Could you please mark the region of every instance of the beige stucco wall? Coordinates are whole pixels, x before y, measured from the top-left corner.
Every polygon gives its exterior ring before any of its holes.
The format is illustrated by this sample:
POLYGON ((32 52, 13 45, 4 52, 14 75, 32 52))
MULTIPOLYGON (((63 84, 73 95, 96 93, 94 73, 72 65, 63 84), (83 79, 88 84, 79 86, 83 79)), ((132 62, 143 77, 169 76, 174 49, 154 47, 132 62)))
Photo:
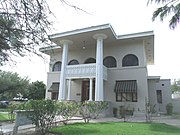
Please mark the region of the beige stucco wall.
MULTIPOLYGON (((123 67, 122 66, 122 60, 125 55, 129 54, 133 54, 137 56, 139 60, 139 66, 145 66, 147 65, 145 55, 144 46, 142 41, 135 41, 137 42, 132 42, 116 44, 108 44, 104 45, 103 51, 104 55, 104 59, 107 56, 112 56, 116 58, 117 62, 117 68, 123 67)), ((82 64, 89 58, 96 58, 96 48, 94 46, 89 49, 85 49, 81 48, 74 50, 69 50, 68 55, 68 62, 71 60, 75 59, 79 61, 80 64, 82 64)), ((51 68, 53 64, 58 61, 61 61, 61 58, 62 52, 58 52, 54 53, 52 51, 51 60, 51 64, 50 66, 51 68)), ((52 71, 52 69, 50 68, 49 71, 52 71)))
POLYGON ((47 83, 46 90, 46 94, 45 98, 47 99, 51 99, 51 92, 48 92, 48 91, 51 86, 53 82, 59 82, 60 78, 60 72, 48 72, 47 75, 47 83))
MULTIPOLYGON (((104 45, 104 58, 107 56, 114 56, 117 62, 117 67, 115 68, 108 69, 108 78, 104 83, 104 99, 111 102, 111 108, 116 107, 118 107, 125 104, 135 109, 135 111, 144 111, 145 109, 145 98, 148 97, 147 73, 147 71, 145 53, 144 46, 142 41, 134 41, 129 42, 125 42, 120 44, 108 44, 104 45), (137 80, 138 92, 138 102, 116 102, 116 99, 114 89, 115 84, 116 80, 137 80), (123 57, 128 54, 133 54, 137 56, 139 60, 139 66, 127 67, 122 67, 122 61, 123 57)), ((90 49, 69 50, 68 55, 68 62, 73 59, 74 59, 78 60, 80 64, 83 64, 85 60, 91 57, 96 59, 96 49, 97 48, 93 47, 90 49)), ((47 86, 47 90, 49 89, 53 81, 54 82, 58 82, 60 77, 60 72, 56 72, 52 73, 52 66, 55 62, 60 60, 61 62, 61 52, 57 52, 59 53, 53 53, 51 56, 51 62, 48 75, 47 86)), ((81 99, 82 79, 75 79, 77 80, 72 80, 71 86, 72 92, 71 94, 72 100, 81 101, 81 99)), ((46 94, 46 98, 52 97, 48 91, 46 94)))
POLYGON ((122 60, 125 55, 129 54, 133 54, 137 56, 139 60, 139 67, 145 66, 147 65, 145 55, 144 47, 143 42, 139 41, 139 42, 137 41, 135 42, 126 43, 122 44, 114 45, 105 46, 104 49, 104 59, 107 56, 112 56, 116 58, 117 62, 117 68, 121 68, 122 66, 122 60))
POLYGON ((106 101, 108 101, 112 102, 112 107, 118 107, 123 105, 128 106, 132 109, 133 109, 137 112, 138 111, 144 111, 145 109, 145 98, 148 97, 147 82, 147 75, 146 77, 147 72, 146 67, 129 67, 129 68, 111 69, 108 70, 108 79, 104 84, 105 87, 104 88, 105 93, 104 97, 106 101), (114 90, 116 80, 137 80, 137 84, 138 102, 116 102, 116 96, 114 90))
POLYGON ((156 105, 156 107, 155 107, 157 112, 162 112, 166 113, 166 106, 167 104, 172 102, 171 94, 170 85, 170 80, 168 79, 163 79, 159 80, 155 79, 149 79, 148 82, 148 87, 149 91, 148 92, 149 94, 149 98, 151 105, 156 105), (157 97, 156 90, 162 90, 162 104, 157 103, 157 97))

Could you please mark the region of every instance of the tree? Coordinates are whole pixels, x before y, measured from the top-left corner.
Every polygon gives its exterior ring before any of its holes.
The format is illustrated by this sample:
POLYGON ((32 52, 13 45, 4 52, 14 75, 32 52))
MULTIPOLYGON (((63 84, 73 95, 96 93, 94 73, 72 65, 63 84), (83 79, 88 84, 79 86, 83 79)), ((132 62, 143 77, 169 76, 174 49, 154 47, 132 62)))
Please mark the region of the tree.
POLYGON ((0 90, 1 98, 12 99, 17 96, 17 94, 25 95, 26 91, 27 93, 27 88, 29 84, 29 79, 27 77, 23 78, 21 77, 16 73, 10 72, 0 71, 0 90))
MULTIPOLYGON (((6 62, 13 59, 11 59, 12 55, 19 56, 24 56, 27 54, 31 53, 35 54, 40 55, 39 51, 37 51, 37 46, 48 44, 48 36, 47 34, 51 29, 53 22, 51 21, 54 14, 52 13, 48 4, 48 0, 0 0, 0 65, 2 65, 6 62)), ((65 0, 60 0, 60 2, 64 3, 69 6, 75 9, 84 11, 83 10, 69 3, 65 0)))
POLYGON ((48 17, 51 13, 46 0, 1 0, 0 3, 0 63, 1 65, 6 61, 10 60, 12 54, 18 56, 16 55, 24 56, 27 52, 32 52, 38 54, 35 48, 35 46, 39 45, 46 42, 47 34, 48 29, 51 24, 51 23, 48 19, 48 17))
POLYGON ((29 85, 27 98, 30 99, 36 100, 40 100, 45 98, 46 85, 41 81, 37 81, 33 82, 29 85))
POLYGON ((178 81, 174 80, 173 84, 171 86, 172 93, 175 93, 180 92, 180 80, 176 80, 178 81))
POLYGON ((171 16, 172 14, 172 16, 169 22, 169 27, 173 29, 175 28, 180 21, 180 4, 179 0, 148 0, 148 5, 151 1, 151 3, 154 2, 157 4, 161 4, 164 5, 158 8, 154 11, 152 19, 154 21, 158 16, 162 22, 167 16, 171 16))

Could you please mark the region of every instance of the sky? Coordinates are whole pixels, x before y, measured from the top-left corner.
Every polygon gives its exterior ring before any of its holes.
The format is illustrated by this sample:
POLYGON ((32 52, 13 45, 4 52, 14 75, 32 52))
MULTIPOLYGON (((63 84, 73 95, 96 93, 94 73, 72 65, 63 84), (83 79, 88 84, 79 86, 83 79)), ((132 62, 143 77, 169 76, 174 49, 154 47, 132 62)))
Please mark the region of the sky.
MULTIPOLYGON (((180 78, 180 39, 178 34, 180 26, 178 26, 175 30, 171 30, 168 25, 168 18, 161 23, 158 18, 155 22, 152 22, 152 16, 153 12, 158 6, 154 4, 147 5, 147 0, 140 0, 136 1, 128 0, 68 0, 71 4, 76 6, 82 9, 87 12, 80 11, 61 3, 60 0, 51 0, 50 8, 57 18, 52 18, 53 21, 56 21, 53 26, 53 30, 48 34, 58 33, 70 30, 78 29, 93 26, 110 23, 115 31, 117 35, 127 34, 140 32, 149 31, 153 30, 155 35, 154 48, 154 65, 148 66, 148 76, 161 76, 162 79, 172 79, 172 80, 180 78)), ((45 55, 46 59, 43 59, 33 55, 27 57, 19 58, 15 58, 16 62, 16 65, 9 63, 7 65, 0 67, 1 70, 16 72, 21 76, 24 77, 28 76, 31 81, 35 81, 37 80, 47 82, 48 63, 49 57, 45 55)))

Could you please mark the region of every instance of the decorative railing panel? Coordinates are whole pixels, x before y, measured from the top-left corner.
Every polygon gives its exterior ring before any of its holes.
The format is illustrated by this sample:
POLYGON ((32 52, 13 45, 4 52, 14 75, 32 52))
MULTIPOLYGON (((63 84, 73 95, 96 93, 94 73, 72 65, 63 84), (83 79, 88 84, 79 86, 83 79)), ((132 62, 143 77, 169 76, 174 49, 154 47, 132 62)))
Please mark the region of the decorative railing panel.
MULTIPOLYGON (((66 75, 67 78, 95 78, 96 76, 96 64, 81 64, 77 65, 69 65, 67 66, 66 75)), ((106 81, 107 79, 107 69, 104 65, 103 67, 103 76, 106 81)))

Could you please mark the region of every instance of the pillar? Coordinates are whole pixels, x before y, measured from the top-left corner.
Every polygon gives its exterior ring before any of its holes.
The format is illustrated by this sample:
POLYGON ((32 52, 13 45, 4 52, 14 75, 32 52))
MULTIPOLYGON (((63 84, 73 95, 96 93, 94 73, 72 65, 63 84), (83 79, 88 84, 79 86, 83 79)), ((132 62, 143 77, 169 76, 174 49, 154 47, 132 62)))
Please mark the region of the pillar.
POLYGON ((93 78, 90 78, 90 82, 89 93, 89 101, 93 101, 92 96, 93 83, 93 78))
POLYGON ((68 95, 67 100, 71 100, 71 79, 69 79, 68 82, 68 95))
POLYGON ((72 41, 68 40, 63 40, 59 43, 63 44, 62 60, 61 70, 60 77, 60 82, 59 91, 58 100, 65 100, 66 96, 66 70, 68 55, 68 47, 71 43, 72 45, 72 41))
POLYGON ((104 97, 103 82, 103 39, 105 39, 108 37, 104 34, 96 34, 92 37, 95 38, 97 40, 96 53, 96 82, 95 86, 96 84, 95 89, 95 101, 104 101, 104 97))

